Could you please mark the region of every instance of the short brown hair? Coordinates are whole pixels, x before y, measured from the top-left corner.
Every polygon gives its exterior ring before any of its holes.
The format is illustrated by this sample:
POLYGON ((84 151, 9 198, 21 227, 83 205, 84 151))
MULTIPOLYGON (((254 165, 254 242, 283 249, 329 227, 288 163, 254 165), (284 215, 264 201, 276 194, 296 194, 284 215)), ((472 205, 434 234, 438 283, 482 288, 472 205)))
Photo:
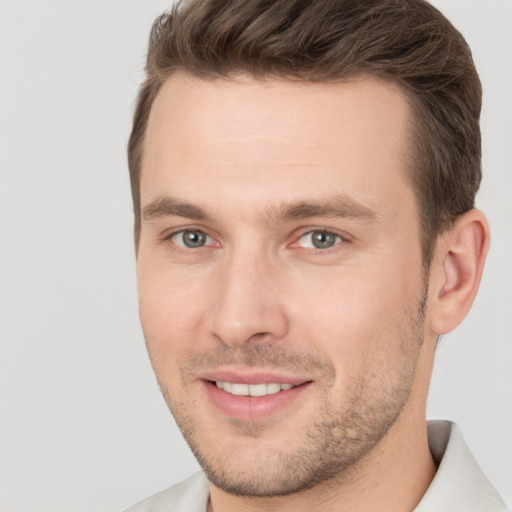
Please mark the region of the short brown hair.
POLYGON ((135 217, 135 236, 137 244, 140 230, 140 180, 145 132, 152 104, 163 82, 178 70, 205 79, 228 78, 244 73, 257 79, 272 78, 332 83, 358 76, 368 76, 397 83, 405 93, 412 108, 411 129, 410 178, 419 206, 424 264, 429 264, 437 235, 450 227, 457 216, 473 208, 475 196, 481 180, 481 146, 479 122, 482 91, 469 47, 462 36, 438 10, 424 0, 192 0, 180 2, 154 22, 150 37, 146 66, 146 78, 139 91, 128 149, 128 157, 135 217))

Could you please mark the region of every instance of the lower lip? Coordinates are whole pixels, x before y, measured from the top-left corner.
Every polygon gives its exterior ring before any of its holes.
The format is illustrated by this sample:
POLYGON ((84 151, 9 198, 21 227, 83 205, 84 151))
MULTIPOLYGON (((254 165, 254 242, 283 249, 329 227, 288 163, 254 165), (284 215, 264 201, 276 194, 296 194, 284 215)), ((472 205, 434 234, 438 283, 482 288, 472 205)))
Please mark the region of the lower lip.
POLYGON ((216 384, 209 381, 203 381, 205 390, 211 402, 223 413, 230 418, 250 422, 259 421, 269 417, 279 412, 289 408, 293 403, 312 383, 308 382, 292 388, 288 390, 283 390, 276 393, 260 397, 240 396, 231 394, 217 387, 216 384))

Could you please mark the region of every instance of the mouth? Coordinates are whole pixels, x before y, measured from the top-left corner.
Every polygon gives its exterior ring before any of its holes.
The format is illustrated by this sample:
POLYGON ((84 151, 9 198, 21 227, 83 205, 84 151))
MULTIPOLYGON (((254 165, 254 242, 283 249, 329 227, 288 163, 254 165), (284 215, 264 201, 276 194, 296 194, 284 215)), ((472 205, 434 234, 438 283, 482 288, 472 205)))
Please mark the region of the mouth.
POLYGON ((232 395, 240 396, 263 397, 269 395, 273 395, 282 391, 287 391, 296 386, 290 383, 263 383, 249 384, 224 381, 216 381, 215 384, 218 388, 232 395))
POLYGON ((276 417, 282 418, 282 414, 290 414, 302 407, 305 395, 314 383, 310 380, 290 378, 273 376, 261 374, 257 375, 239 375, 228 372, 216 372, 221 374, 201 379, 208 402, 213 405, 216 411, 215 416, 219 413, 227 419, 235 419, 247 422, 257 422, 276 417))

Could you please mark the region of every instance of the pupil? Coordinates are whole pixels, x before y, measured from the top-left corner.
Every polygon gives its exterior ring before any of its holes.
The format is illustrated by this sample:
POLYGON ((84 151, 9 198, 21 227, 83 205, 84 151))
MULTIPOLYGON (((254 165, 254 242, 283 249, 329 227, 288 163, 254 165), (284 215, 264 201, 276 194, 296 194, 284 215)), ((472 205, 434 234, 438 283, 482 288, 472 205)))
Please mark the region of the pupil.
POLYGON ((203 246, 205 242, 206 238, 205 234, 197 231, 190 231, 184 233, 183 237, 183 241, 186 246, 190 248, 195 248, 203 246))
POLYGON ((317 248, 329 248, 333 246, 335 242, 335 235, 330 233, 320 232, 314 232, 312 237, 313 245, 317 248))

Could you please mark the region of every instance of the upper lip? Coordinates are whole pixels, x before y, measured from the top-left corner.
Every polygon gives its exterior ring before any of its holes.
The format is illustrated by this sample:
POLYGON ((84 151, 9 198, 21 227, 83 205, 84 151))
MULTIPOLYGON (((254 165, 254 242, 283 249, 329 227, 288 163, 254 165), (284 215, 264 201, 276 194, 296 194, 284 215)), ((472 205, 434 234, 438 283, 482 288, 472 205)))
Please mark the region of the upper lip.
POLYGON ((246 384, 251 384, 288 383, 296 386, 313 380, 307 377, 297 375, 293 375, 286 371, 266 370, 260 370, 252 368, 248 368, 243 370, 231 368, 217 368, 202 371, 198 373, 198 378, 204 380, 215 382, 219 381, 246 384))

